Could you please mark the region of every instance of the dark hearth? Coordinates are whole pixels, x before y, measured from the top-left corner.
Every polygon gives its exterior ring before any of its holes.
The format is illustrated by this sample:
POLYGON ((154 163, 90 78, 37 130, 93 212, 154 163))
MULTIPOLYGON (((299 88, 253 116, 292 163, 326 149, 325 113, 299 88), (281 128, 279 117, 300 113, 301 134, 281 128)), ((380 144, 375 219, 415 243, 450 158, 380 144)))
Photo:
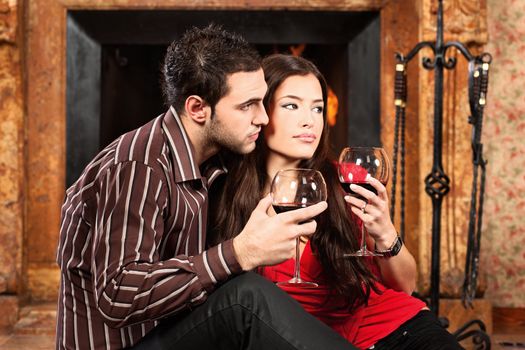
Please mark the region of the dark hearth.
POLYGON ((292 45, 306 44, 303 56, 315 62, 323 73, 339 100, 337 123, 331 130, 332 145, 337 153, 344 145, 380 145, 379 103, 380 35, 378 12, 261 11, 69 11, 68 16, 67 56, 67 187, 73 183, 89 160, 101 149, 121 134, 137 127, 165 111, 159 86, 160 66, 167 45, 191 26, 204 26, 211 22, 222 24, 225 28, 240 33, 264 55, 274 52, 287 52, 292 45))

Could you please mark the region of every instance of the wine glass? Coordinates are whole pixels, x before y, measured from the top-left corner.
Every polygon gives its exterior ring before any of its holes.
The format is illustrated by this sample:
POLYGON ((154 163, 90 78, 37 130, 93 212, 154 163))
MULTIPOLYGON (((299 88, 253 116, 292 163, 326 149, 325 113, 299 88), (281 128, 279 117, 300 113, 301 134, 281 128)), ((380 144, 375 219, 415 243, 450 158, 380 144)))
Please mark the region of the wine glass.
MULTIPOLYGON (((387 183, 390 171, 390 166, 387 154, 383 148, 373 147, 346 147, 340 152, 338 167, 339 180, 345 192, 350 195, 366 201, 365 198, 350 189, 350 185, 353 184, 361 186, 377 195, 377 191, 368 181, 369 177, 374 177, 384 185, 387 183)), ((348 253, 344 256, 380 256, 382 255, 371 251, 367 249, 365 230, 363 223, 361 226, 361 246, 359 250, 353 253, 348 253)), ((365 207, 361 210, 365 211, 365 207)))
MULTIPOLYGON (((294 169, 286 169, 278 171, 274 177, 271 186, 272 205, 276 213, 280 213, 305 207, 327 200, 327 191, 325 182, 321 173, 317 170, 296 168, 294 169)), ((318 287, 316 283, 302 280, 300 276, 300 241, 298 236, 296 239, 296 252, 294 273, 294 277, 288 281, 284 282, 278 282, 277 285, 283 285, 305 287, 318 287)))

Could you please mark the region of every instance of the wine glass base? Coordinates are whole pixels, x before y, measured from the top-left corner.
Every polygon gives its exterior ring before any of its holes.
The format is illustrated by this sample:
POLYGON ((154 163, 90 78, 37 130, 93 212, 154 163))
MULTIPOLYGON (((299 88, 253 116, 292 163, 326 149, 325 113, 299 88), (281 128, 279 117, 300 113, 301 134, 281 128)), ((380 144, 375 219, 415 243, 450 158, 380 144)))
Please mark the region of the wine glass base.
POLYGON ((366 250, 361 249, 353 253, 347 253, 342 256, 347 257, 358 257, 377 256, 383 256, 382 254, 371 251, 366 249, 366 250))
POLYGON ((301 279, 295 278, 293 278, 289 280, 284 282, 277 282, 276 284, 280 286, 292 287, 309 288, 314 288, 319 287, 317 283, 305 281, 301 279))

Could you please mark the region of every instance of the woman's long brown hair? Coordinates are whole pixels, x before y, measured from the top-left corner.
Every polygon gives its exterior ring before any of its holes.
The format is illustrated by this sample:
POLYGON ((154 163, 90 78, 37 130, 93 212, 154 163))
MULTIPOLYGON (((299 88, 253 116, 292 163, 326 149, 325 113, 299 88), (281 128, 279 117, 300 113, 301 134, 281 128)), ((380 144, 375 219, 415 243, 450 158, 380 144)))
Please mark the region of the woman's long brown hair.
MULTIPOLYGON (((318 148, 312 158, 300 162, 299 167, 319 170, 324 176, 328 190, 328 209, 319 216, 317 230, 311 238, 311 245, 322 266, 326 281, 336 294, 345 296, 350 308, 354 308, 367 302, 375 278, 369 270, 363 258, 342 258, 345 253, 358 250, 359 229, 345 201, 333 160, 330 159, 328 128, 326 116, 327 96, 327 86, 324 78, 315 65, 306 59, 289 55, 275 54, 264 59, 262 64, 268 88, 264 101, 265 108, 269 112, 269 107, 276 90, 285 79, 291 76, 312 74, 318 79, 321 86, 325 108, 323 112, 324 120, 324 127, 318 148)), ((216 243, 232 238, 242 231, 252 212, 264 194, 265 184, 270 181, 266 169, 267 149, 264 139, 259 137, 255 151, 245 156, 240 156, 229 154, 226 158, 229 171, 222 186, 213 186, 210 195, 210 205, 212 214, 210 219, 211 235, 211 243, 216 243)))

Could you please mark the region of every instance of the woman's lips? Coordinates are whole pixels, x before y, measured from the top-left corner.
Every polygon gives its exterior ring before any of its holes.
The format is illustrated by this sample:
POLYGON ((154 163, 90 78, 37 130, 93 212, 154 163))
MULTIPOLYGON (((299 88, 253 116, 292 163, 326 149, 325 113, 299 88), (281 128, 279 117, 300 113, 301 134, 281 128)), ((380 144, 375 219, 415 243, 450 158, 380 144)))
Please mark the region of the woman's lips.
POLYGON ((309 143, 313 143, 316 139, 317 137, 313 134, 299 134, 301 135, 296 135, 292 138, 298 139, 301 141, 309 143))

